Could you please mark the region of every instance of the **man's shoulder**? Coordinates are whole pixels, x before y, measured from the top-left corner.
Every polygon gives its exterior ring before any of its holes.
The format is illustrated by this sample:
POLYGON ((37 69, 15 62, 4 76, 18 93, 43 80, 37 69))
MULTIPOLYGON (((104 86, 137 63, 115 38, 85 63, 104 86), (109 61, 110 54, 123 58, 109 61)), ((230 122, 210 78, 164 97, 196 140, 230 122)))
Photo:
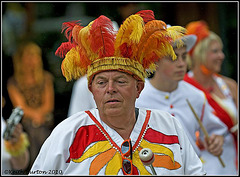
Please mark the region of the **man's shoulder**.
POLYGON ((150 111, 150 116, 151 114, 152 118, 163 119, 167 119, 172 118, 172 115, 168 112, 164 110, 158 109, 154 109, 142 108, 138 108, 142 111, 150 111))
POLYGON ((85 111, 81 111, 79 112, 78 112, 65 119, 61 122, 54 128, 53 132, 65 132, 65 133, 69 132, 73 132, 77 131, 78 128, 85 125, 91 124, 92 122, 88 115, 85 111))

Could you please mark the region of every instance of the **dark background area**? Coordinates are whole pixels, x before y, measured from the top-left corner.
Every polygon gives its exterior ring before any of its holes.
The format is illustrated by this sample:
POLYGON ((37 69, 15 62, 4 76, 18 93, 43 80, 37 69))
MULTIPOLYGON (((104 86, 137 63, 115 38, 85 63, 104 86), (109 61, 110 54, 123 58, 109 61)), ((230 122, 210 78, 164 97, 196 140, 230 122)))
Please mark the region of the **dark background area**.
POLYGON ((5 105, 2 109, 2 116, 6 119, 9 117, 13 108, 8 96, 6 86, 8 78, 13 74, 12 55, 15 50, 18 40, 27 38, 37 42, 42 49, 43 55, 44 68, 53 74, 54 78, 55 100, 55 109, 54 113, 55 121, 55 125, 67 118, 67 114, 73 85, 75 81, 67 82, 61 72, 61 64, 62 60, 54 55, 55 51, 59 47, 61 43, 66 41, 65 35, 61 33, 62 23, 67 21, 80 20, 83 26, 87 25, 88 23, 101 15, 105 15, 120 25, 125 18, 130 15, 135 13, 140 10, 148 9, 154 11, 156 19, 162 20, 168 24, 175 25, 186 26, 189 22, 199 20, 204 20, 209 24, 209 28, 216 33, 222 38, 224 45, 224 49, 225 59, 222 68, 221 74, 225 75, 232 78, 238 82, 238 30, 238 1, 234 2, 182 2, 135 2, 91 2, 16 2, 1 2, 2 14, 2 27, 1 31, 2 35, 1 69, 2 83, 1 87, 2 95, 5 99, 5 105))

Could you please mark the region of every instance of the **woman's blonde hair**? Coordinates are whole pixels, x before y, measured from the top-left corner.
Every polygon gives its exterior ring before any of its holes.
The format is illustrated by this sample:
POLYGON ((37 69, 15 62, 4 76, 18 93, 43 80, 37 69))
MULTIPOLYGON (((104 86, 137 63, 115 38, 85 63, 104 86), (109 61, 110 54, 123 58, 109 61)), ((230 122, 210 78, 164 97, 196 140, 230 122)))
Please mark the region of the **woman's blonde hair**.
MULTIPOLYGON (((13 60, 14 76, 16 80, 19 84, 23 84, 25 79, 26 74, 29 74, 25 72, 25 68, 29 66, 23 66, 22 58, 25 51, 28 50, 33 49, 37 52, 40 57, 42 57, 42 50, 41 49, 37 44, 31 41, 25 41, 20 44, 17 50, 13 56, 13 60)), ((43 67, 42 58, 39 60, 38 67, 34 69, 33 77, 35 78, 36 82, 36 84, 40 84, 43 80, 44 76, 43 75, 43 67)))
POLYGON ((209 33, 208 37, 205 38, 198 42, 195 47, 192 54, 191 59, 192 60, 188 61, 191 69, 197 64, 201 64, 205 65, 206 59, 206 54, 212 41, 216 41, 219 42, 223 47, 223 43, 220 37, 215 33, 211 31, 209 31, 209 33))

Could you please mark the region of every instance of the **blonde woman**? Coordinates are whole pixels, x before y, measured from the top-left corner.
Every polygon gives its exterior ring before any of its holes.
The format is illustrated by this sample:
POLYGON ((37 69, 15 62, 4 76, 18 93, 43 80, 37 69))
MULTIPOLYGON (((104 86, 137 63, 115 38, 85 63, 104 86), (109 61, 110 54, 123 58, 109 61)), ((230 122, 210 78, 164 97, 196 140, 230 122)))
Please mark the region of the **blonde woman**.
POLYGON ((37 155, 41 146, 50 133, 53 125, 53 121, 54 99, 54 95, 53 78, 51 74, 43 69, 42 54, 41 48, 37 44, 33 42, 24 42, 19 45, 19 47, 13 57, 14 75, 9 78, 7 87, 9 96, 14 108, 15 107, 20 106, 24 111, 24 115, 22 123, 25 130, 29 135, 30 143, 30 156, 31 160, 30 165, 31 166, 37 155))
POLYGON ((235 148, 237 145, 237 130, 236 128, 238 120, 237 117, 237 105, 238 107, 237 98, 237 83, 233 79, 219 74, 225 56, 222 50, 223 48, 223 43, 221 39, 217 34, 212 31, 210 31, 208 26, 205 21, 193 21, 186 26, 189 34, 194 34, 198 37, 197 42, 193 48, 190 52, 191 60, 191 71, 185 76, 184 80, 190 83, 199 89, 201 89, 206 94, 208 101, 213 108, 215 113, 223 123, 225 123, 228 128, 229 132, 225 137, 225 142, 223 147, 224 151, 222 156, 226 159, 226 167, 222 168, 218 163, 214 161, 215 159, 210 158, 210 154, 205 151, 204 152, 203 158, 205 158, 205 167, 208 174, 230 174, 236 174, 236 166, 233 164, 237 163, 237 148, 235 148))

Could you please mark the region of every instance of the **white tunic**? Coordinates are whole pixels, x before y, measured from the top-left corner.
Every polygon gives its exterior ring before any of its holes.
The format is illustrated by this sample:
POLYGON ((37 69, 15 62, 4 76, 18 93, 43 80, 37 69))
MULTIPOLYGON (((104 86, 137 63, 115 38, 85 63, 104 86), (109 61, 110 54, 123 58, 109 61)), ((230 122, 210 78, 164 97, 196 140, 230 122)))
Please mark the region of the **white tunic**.
POLYGON ((72 92, 69 108, 68 113, 68 117, 80 111, 82 111, 97 107, 92 94, 89 90, 88 87, 88 81, 86 75, 82 77, 75 82, 73 87, 72 92))
POLYGON ((148 79, 146 79, 144 88, 136 102, 136 107, 143 107, 151 109, 158 109, 166 111, 175 116, 180 122, 184 128, 193 147, 197 154, 201 157, 201 150, 197 147, 196 143, 196 139, 195 132, 200 129, 199 123, 197 121, 193 113, 187 103, 186 99, 188 99, 195 111, 199 118, 201 119, 204 126, 210 135, 213 134, 222 135, 227 131, 227 127, 211 112, 212 108, 209 105, 205 97, 204 93, 200 91, 191 85, 184 81, 179 81, 177 89, 171 92, 164 92, 159 90, 152 86, 148 79))
MULTIPOLYGON (((66 175, 122 175, 122 157, 120 151, 121 144, 124 140, 116 131, 100 120, 98 109, 92 109, 89 111, 83 112, 79 112, 68 118, 56 126, 52 133, 43 145, 39 154, 30 171, 30 175, 44 174, 51 175, 55 173, 66 175)), ((153 174, 148 166, 143 166, 138 154, 142 148, 149 148, 155 153, 155 160, 153 164, 155 170, 158 175, 203 175, 205 173, 202 167, 202 163, 193 149, 185 133, 177 119, 171 116, 169 113, 158 110, 153 110, 139 109, 139 113, 137 121, 131 133, 130 138, 132 143, 133 155, 132 161, 134 174, 147 175, 153 174)))

